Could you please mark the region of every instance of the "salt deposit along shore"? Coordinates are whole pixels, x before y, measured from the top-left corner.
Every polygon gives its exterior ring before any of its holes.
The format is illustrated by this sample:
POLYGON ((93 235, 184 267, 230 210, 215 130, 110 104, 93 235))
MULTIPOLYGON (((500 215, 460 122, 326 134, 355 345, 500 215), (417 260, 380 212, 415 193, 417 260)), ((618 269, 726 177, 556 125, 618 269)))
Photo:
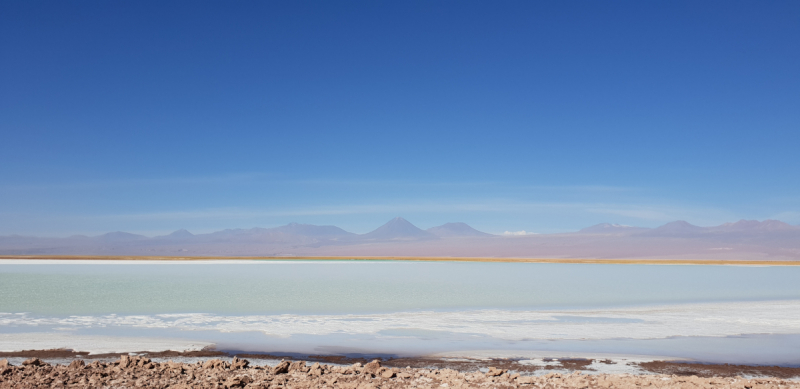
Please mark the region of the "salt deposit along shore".
POLYGON ((627 374, 584 374, 579 371, 567 374, 553 373, 539 376, 509 370, 503 367, 491 366, 486 369, 465 371, 449 368, 433 369, 429 368, 395 367, 376 360, 363 364, 342 365, 281 361, 274 365, 252 366, 249 361, 235 357, 229 361, 210 359, 193 363, 159 362, 147 357, 122 355, 119 359, 107 362, 96 360, 87 364, 83 359, 74 359, 67 364, 49 364, 38 358, 30 358, 17 365, 11 365, 7 359, 0 360, 0 388, 130 388, 134 387, 163 388, 362 388, 625 388, 643 387, 664 388, 736 388, 747 389, 770 388, 800 388, 800 382, 778 378, 758 377, 699 377, 688 373, 635 375, 627 374))

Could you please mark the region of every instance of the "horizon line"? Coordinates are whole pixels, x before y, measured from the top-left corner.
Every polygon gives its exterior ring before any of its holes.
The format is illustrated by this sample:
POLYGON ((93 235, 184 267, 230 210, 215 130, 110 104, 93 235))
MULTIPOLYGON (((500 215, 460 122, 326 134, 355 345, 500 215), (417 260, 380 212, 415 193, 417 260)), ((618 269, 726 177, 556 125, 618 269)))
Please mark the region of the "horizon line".
POLYGON ((239 260, 262 261, 373 261, 398 262, 402 261, 417 262, 482 262, 519 263, 584 264, 650 265, 698 265, 729 266, 800 266, 800 261, 794 260, 719 260, 685 259, 639 259, 559 258, 491 257, 482 257, 390 256, 139 256, 57 255, 0 255, 0 260, 17 260, 21 261, 42 260, 73 261, 83 260, 88 261, 218 261, 239 260))

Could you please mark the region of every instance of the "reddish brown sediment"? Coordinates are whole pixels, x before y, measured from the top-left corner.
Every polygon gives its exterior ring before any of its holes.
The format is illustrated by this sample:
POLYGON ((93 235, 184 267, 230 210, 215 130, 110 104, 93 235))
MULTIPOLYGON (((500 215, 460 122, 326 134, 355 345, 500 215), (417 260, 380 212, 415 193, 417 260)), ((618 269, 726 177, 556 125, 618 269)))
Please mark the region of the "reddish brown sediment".
MULTIPOLYGON (((465 372, 447 368, 437 369, 391 367, 376 360, 365 364, 357 363, 345 366, 333 366, 316 362, 310 366, 304 361, 282 361, 275 366, 250 366, 248 361, 234 357, 230 362, 214 359, 189 364, 173 362, 158 363, 144 356, 122 356, 118 361, 106 362, 96 360, 88 364, 77 358, 67 365, 50 365, 37 358, 28 359, 19 366, 11 366, 6 359, 0 361, 0 388, 111 388, 235 388, 256 389, 279 388, 283 389, 328 388, 368 389, 387 388, 569 388, 583 389, 651 387, 656 388, 717 388, 758 389, 763 388, 800 389, 800 382, 778 378, 706 377, 661 374, 639 375, 622 374, 618 375, 600 374, 588 375, 577 372, 570 374, 551 373, 543 376, 524 375, 498 366, 490 366, 486 372, 477 371, 465 372)), ((576 362, 576 366, 585 366, 584 362, 576 362)))
POLYGON ((664 361, 651 361, 636 364, 643 370, 654 373, 672 375, 705 377, 756 376, 765 376, 788 379, 791 378, 800 378, 800 367, 759 366, 724 364, 712 364, 664 361))
POLYGON ((86 357, 90 353, 84 352, 77 352, 73 350, 63 349, 50 349, 48 350, 25 350, 9 352, 0 352, 0 358, 10 358, 14 357, 23 358, 34 358, 34 357, 43 359, 62 358, 71 358, 86 357))

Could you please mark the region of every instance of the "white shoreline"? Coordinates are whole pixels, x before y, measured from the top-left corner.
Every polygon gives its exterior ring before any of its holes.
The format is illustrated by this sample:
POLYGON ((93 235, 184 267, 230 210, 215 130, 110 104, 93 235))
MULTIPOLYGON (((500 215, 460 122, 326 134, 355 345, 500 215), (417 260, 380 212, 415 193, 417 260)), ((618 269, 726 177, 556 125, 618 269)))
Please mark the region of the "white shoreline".
POLYGON ((623 359, 630 362, 665 361, 691 361, 692 359, 667 356, 635 354, 604 353, 590 352, 562 351, 522 350, 499 350, 470 350, 447 352, 431 354, 426 356, 432 358, 457 359, 461 358, 466 359, 486 360, 491 359, 505 359, 540 360, 545 358, 562 359, 595 359, 602 360, 606 359, 615 360, 623 359))
POLYGON ((800 334, 800 300, 750 302, 678 304, 636 307, 557 310, 516 310, 486 309, 451 311, 404 311, 389 313, 361 314, 303 314, 229 315, 194 313, 129 315, 74 315, 66 317, 43 316, 20 313, 0 312, 0 326, 24 327, 29 326, 69 329, 112 328, 169 329, 188 331, 215 331, 228 333, 259 332, 271 337, 286 338, 301 335, 332 335, 339 334, 399 337, 417 337, 419 332, 451 336, 468 337, 477 334, 502 341, 541 340, 596 340, 620 338, 621 333, 625 339, 662 339, 678 336, 726 337, 748 334, 800 334))

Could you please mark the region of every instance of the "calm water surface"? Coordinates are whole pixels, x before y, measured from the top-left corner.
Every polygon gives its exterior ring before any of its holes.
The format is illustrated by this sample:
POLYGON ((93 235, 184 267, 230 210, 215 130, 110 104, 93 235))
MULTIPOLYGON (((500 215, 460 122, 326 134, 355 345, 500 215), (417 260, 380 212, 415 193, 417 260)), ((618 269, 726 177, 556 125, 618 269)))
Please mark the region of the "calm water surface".
POLYGON ((66 264, 53 261, 34 265, 6 263, 0 264, 0 311, 60 315, 122 313, 139 314, 200 312, 225 314, 334 313, 392 312, 408 310, 584 308, 674 303, 800 299, 800 267, 675 266, 570 264, 340 261, 320 262, 282 262, 260 261, 229 263, 66 264))
POLYGON ((329 261, 103 262, 0 261, 0 349, 59 347, 99 350, 136 347, 137 339, 154 339, 151 344, 173 339, 214 343, 221 349, 272 352, 415 355, 447 352, 471 355, 492 350, 503 353, 621 353, 682 357, 714 362, 800 364, 800 267, 691 266, 432 262, 329 261))

